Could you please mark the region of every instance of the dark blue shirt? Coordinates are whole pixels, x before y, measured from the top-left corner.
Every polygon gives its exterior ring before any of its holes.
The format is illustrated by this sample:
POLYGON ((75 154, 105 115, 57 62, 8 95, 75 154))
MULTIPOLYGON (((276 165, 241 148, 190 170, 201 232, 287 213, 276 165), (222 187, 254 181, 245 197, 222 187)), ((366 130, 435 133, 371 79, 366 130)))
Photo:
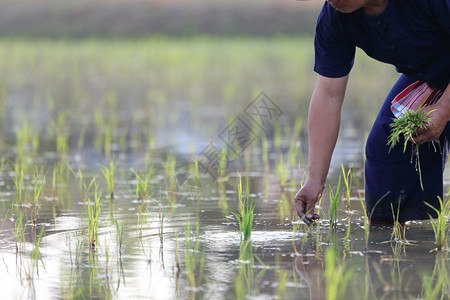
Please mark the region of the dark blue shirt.
POLYGON ((341 13, 334 8, 326 1, 319 15, 316 27, 315 44, 315 63, 314 70, 321 75, 334 78, 345 76, 349 73, 353 65, 355 53, 355 47, 359 47, 371 57, 377 60, 394 65, 397 71, 413 78, 427 82, 430 86, 445 89, 450 81, 450 0, 389 0, 388 4, 384 11, 378 16, 370 16, 360 9, 352 13, 341 13))

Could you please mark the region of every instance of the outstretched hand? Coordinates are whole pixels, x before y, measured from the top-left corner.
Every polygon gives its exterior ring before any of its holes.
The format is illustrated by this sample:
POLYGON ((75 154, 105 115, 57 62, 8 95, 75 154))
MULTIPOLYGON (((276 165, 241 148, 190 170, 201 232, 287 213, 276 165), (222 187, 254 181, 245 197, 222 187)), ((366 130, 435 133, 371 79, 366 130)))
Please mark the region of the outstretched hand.
POLYGON ((307 181, 305 185, 297 192, 294 198, 296 211, 301 220, 303 220, 309 227, 317 219, 321 217, 314 211, 316 203, 320 200, 324 187, 323 185, 314 183, 307 181))

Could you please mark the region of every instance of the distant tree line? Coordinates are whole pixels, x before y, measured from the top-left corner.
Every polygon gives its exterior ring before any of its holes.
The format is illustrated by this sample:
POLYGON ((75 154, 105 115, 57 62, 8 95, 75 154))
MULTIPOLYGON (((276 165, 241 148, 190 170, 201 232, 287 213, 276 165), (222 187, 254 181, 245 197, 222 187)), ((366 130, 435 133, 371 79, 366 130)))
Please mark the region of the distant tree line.
POLYGON ((260 36, 310 34, 312 35, 321 1, 267 0, 249 1, 227 0, 204 1, 194 0, 190 1, 182 0, 163 1, 159 0, 103 0, 93 1, 81 0, 77 1, 63 0, 37 0, 33 1, 17 0, 0 0, 0 36, 31 36, 66 37, 113 36, 139 37, 151 35, 166 35, 185 36, 202 34, 207 35, 253 35, 260 36))

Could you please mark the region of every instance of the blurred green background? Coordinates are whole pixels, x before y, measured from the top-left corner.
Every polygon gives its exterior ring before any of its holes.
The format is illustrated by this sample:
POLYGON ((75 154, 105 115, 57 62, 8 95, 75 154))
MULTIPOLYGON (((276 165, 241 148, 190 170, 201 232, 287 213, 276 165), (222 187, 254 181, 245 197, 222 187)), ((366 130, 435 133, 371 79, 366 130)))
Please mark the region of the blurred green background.
MULTIPOLYGON (((228 122, 240 114, 248 103, 261 92, 265 93, 285 111, 280 123, 288 128, 299 118, 306 119, 310 96, 315 84, 313 41, 315 21, 323 1, 260 0, 256 1, 159 1, 84 1, 40 0, 31 2, 1 0, 0 5, 0 101, 4 108, 0 121, 6 138, 13 137, 16 129, 25 123, 41 133, 41 140, 54 140, 56 135, 53 125, 62 113, 67 115, 59 126, 70 129, 70 149, 92 146, 94 138, 105 134, 112 144, 127 144, 122 147, 140 149, 152 142, 157 147, 173 146, 177 152, 199 151, 224 128, 228 122)), ((362 152, 362 144, 384 95, 397 76, 392 68, 374 62, 358 52, 345 103, 342 128, 344 138, 358 143, 358 152, 362 152)), ((306 135, 304 125, 300 137, 304 142, 306 135)))

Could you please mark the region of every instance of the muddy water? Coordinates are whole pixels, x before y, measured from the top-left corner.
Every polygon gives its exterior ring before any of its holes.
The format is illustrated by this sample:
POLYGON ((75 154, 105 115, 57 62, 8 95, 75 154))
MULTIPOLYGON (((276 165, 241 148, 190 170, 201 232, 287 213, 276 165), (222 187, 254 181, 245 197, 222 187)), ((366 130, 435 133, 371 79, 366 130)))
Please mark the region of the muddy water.
MULTIPOLYGON (((363 199, 362 170, 354 168, 349 212, 344 195, 339 207, 338 222, 335 230, 329 230, 327 193, 323 201, 323 218, 318 225, 310 229, 300 224, 292 214, 291 200, 299 182, 292 179, 301 177, 297 169, 289 171, 288 185, 282 188, 275 172, 264 172, 255 165, 249 171, 241 170, 243 178, 249 178, 250 197, 255 204, 254 230, 248 243, 241 240, 236 219, 232 212, 238 212, 237 173, 229 172, 229 178, 219 183, 201 172, 196 184, 186 184, 184 180, 190 176, 186 157, 180 157, 172 182, 167 179, 162 157, 153 160, 149 192, 143 200, 136 196, 136 177, 130 170, 129 159, 117 159, 114 194, 112 200, 104 191, 100 203, 105 203, 100 218, 95 250, 88 247, 88 219, 86 198, 80 195, 80 179, 78 169, 82 170, 85 186, 94 177, 103 191, 107 189, 97 164, 83 162, 82 157, 67 157, 68 164, 42 158, 36 164, 46 169, 46 180, 35 215, 32 204, 34 177, 24 176, 24 202, 18 204, 14 170, 6 164, 2 172, 1 204, 2 227, 0 234, 0 276, 4 299, 51 298, 130 298, 172 299, 203 298, 226 299, 242 298, 271 299, 324 299, 326 288, 333 279, 326 276, 325 269, 332 268, 324 256, 328 249, 333 249, 336 265, 344 267, 341 279, 348 275, 348 285, 342 294, 353 299, 402 299, 435 297, 433 293, 449 297, 449 260, 445 251, 434 251, 434 234, 429 221, 415 222, 405 232, 406 239, 392 241, 392 226, 373 228, 366 238, 360 200, 363 199), (18 218, 23 213, 24 240, 20 238, 20 228, 18 218), (57 167, 56 190, 52 188, 52 169, 57 167), (41 228, 44 230, 38 249, 36 245, 41 228)), ((356 166, 362 162, 347 162, 356 166)))

